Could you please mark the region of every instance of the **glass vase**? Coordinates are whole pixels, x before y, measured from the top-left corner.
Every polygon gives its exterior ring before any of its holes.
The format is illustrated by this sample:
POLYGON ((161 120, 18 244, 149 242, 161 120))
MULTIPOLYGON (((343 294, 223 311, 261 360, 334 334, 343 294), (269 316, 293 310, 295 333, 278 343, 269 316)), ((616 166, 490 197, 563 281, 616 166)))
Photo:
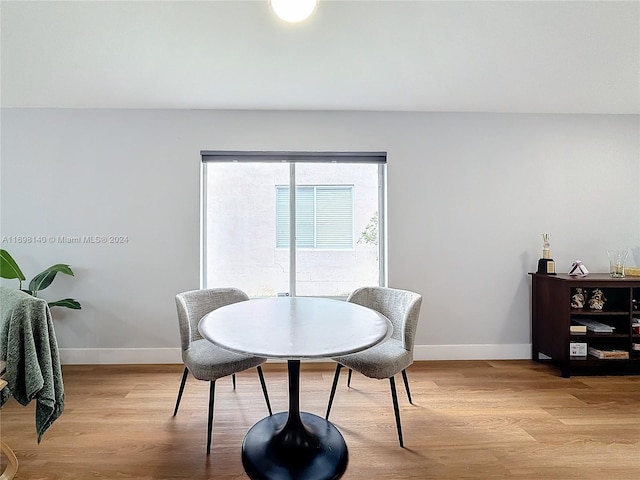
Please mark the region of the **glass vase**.
POLYGON ((609 260, 610 270, 610 276, 614 278, 625 278, 624 268, 628 252, 627 250, 608 250, 607 252, 609 260))

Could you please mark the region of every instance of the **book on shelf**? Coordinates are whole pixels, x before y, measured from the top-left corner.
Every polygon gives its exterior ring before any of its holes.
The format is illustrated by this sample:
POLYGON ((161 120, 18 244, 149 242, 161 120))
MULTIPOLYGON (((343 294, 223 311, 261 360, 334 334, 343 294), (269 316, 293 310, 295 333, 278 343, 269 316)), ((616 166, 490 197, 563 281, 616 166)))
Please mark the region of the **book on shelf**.
POLYGON ((611 349, 588 347, 588 354, 600 359, 629 359, 629 352, 624 350, 611 349))
POLYGON ((614 327, 591 319, 573 319, 572 321, 577 324, 586 326, 587 331, 595 333, 613 333, 614 327))
POLYGON ((573 324, 571 325, 570 326, 570 333, 573 334, 586 334, 587 332, 587 326, 585 325, 581 325, 573 324))
POLYGON ((632 350, 636 351, 640 351, 640 343, 632 343, 632 350))

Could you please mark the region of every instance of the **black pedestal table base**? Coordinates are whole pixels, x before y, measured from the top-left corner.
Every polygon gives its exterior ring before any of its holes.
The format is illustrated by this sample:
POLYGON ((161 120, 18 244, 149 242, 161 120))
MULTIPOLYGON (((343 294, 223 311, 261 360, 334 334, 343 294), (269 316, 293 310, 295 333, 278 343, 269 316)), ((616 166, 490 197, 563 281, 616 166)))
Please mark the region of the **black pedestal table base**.
POLYGON ((334 480, 340 478, 347 468, 348 456, 346 444, 341 434, 333 424, 321 417, 308 413, 299 411, 299 382, 300 360, 288 360, 289 386, 289 412, 283 412, 264 418, 253 426, 245 437, 242 448, 242 460, 246 472, 252 480, 334 480))
MULTIPOLYGON (((340 478, 346 469, 348 457, 345 441, 340 433, 333 424, 318 416, 302 411, 301 418, 306 432, 303 436, 311 437, 315 444, 309 448, 299 448, 287 446, 282 435, 288 414, 283 412, 265 418, 253 426, 246 436, 242 447, 242 459, 245 470, 252 480, 331 480, 340 478)), ((288 432, 295 436, 299 432, 288 432)))

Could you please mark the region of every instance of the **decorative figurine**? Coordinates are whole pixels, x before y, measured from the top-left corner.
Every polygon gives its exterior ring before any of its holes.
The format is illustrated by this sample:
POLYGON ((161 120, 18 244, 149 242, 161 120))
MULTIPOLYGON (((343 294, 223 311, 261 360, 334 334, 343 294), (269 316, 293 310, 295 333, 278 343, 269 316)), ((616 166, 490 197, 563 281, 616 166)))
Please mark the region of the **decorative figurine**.
POLYGON ((550 254, 549 245, 550 247, 550 234, 542 234, 543 242, 543 254, 542 258, 538 262, 538 267, 537 274, 545 274, 554 275, 556 274, 555 267, 555 263, 553 259, 551 259, 550 254))
POLYGON ((575 309, 581 309, 584 307, 585 303, 585 296, 584 292, 582 288, 578 287, 577 289, 576 287, 576 293, 572 296, 571 307, 575 309))
POLYGON ((573 276, 583 276, 583 277, 587 276, 589 272, 586 267, 580 260, 576 260, 572 265, 568 273, 568 275, 573 276))
POLYGON ((602 291, 596 288, 593 291, 588 303, 589 303, 589 308, 595 310, 603 310, 604 305, 606 300, 602 291))

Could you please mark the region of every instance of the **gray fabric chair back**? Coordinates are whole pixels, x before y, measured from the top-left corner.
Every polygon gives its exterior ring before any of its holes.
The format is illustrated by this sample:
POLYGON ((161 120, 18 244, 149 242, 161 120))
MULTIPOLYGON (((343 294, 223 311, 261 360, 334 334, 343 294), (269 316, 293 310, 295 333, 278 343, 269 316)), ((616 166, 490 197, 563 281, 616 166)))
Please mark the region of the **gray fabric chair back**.
POLYGON ((248 294, 236 288, 214 288, 212 289, 202 289, 189 291, 177 294, 175 298, 177 307, 182 349, 183 352, 187 350, 191 342, 198 340, 203 338, 198 331, 198 325, 203 316, 220 307, 242 301, 249 300, 248 294))
POLYGON ((408 352, 413 350, 417 325, 423 296, 417 293, 406 290, 382 287, 362 287, 353 291, 347 301, 373 309, 384 315, 392 322, 394 330, 391 338, 403 341, 403 346, 408 352))

